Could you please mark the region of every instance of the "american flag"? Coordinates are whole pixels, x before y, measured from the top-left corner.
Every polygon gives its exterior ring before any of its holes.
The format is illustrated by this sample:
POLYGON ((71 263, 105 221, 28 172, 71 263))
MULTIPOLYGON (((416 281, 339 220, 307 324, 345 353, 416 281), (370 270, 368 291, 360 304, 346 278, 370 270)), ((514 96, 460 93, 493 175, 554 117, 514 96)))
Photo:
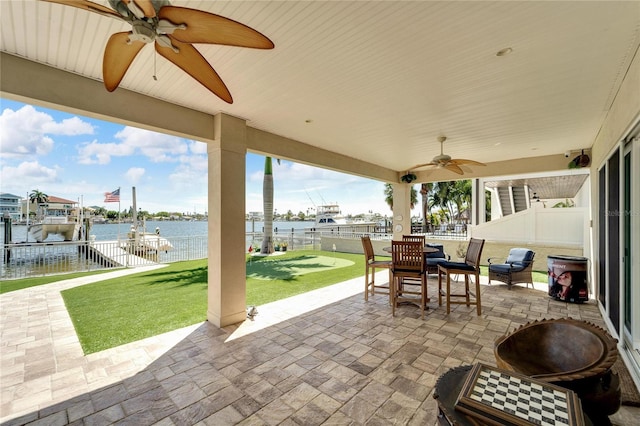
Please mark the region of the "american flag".
POLYGON ((105 197, 104 203, 116 202, 120 202, 120 188, 119 188, 112 192, 108 192, 104 193, 105 197))

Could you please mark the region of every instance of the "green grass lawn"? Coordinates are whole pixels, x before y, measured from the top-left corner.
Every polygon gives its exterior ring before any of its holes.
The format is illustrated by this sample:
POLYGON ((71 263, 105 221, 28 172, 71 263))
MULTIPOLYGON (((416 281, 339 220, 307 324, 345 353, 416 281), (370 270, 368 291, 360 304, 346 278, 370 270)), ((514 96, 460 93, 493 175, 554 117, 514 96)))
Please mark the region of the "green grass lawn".
MULTIPOLYGON (((162 269, 111 279, 66 290, 62 294, 85 354, 92 353, 180 328, 206 320, 207 300, 207 260, 173 263, 162 269)), ((364 257, 360 254, 335 253, 311 251, 292 251, 280 256, 266 257, 253 257, 247 261, 247 305, 260 305, 343 281, 362 276, 364 268, 364 257)))

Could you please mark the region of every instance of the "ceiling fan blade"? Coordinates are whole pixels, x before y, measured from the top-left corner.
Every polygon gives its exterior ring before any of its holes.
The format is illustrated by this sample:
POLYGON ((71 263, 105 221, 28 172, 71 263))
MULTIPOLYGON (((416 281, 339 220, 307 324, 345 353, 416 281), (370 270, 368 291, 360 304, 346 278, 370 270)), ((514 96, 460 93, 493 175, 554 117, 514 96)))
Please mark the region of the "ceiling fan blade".
POLYGON ((85 10, 120 19, 123 19, 119 14, 112 9, 102 5, 86 0, 40 0, 46 2, 55 3, 68 6, 71 6, 85 10))
POLYGON ((233 103, 232 97, 228 89, 220 77, 206 60, 195 47, 188 43, 183 43, 170 36, 173 44, 178 50, 176 54, 173 49, 169 47, 164 47, 156 42, 156 51, 162 56, 172 62, 199 82, 217 96, 229 104, 233 103))
POLYGON ((106 89, 111 92, 117 88, 129 67, 139 52, 147 43, 139 41, 135 41, 128 44, 129 36, 130 32, 120 32, 112 35, 108 41, 105 50, 103 64, 103 78, 106 89))
POLYGON ((486 164, 472 160, 464 159, 453 159, 452 162, 459 165, 469 165, 486 166, 486 164))
POLYGON ((271 40, 259 32, 243 24, 218 15, 194 9, 171 6, 163 6, 158 13, 159 19, 165 19, 176 25, 185 24, 187 29, 176 29, 171 36, 184 43, 198 43, 215 44, 264 49, 271 49, 275 46, 271 40))
POLYGON ((457 165, 451 162, 444 166, 446 169, 458 174, 463 175, 464 173, 462 169, 457 165))
MULTIPOLYGON (((144 17, 151 18, 156 17, 156 12, 154 7, 150 0, 133 0, 134 5, 143 13, 144 17)), ((128 6, 131 0, 120 0, 128 6)))
POLYGON ((418 169, 424 167, 430 166, 434 166, 438 165, 432 162, 430 162, 428 163, 422 164, 411 167, 409 170, 413 170, 418 169))

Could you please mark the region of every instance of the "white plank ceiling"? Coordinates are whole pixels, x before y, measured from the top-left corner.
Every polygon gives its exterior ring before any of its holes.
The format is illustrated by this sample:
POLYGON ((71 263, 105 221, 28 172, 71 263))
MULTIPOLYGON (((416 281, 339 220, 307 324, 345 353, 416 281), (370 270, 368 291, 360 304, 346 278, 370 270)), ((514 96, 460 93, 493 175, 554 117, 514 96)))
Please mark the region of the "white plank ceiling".
MULTIPOLYGON (((640 1, 433 2, 427 1, 175 1, 171 4, 212 12, 239 21, 262 32, 276 44, 272 51, 208 45, 196 46, 226 83, 234 99, 232 106, 224 103, 164 58, 155 56, 153 47, 145 47, 125 76, 120 87, 212 114, 222 112, 246 119, 251 126, 398 171, 429 161, 439 152, 437 137, 446 134, 445 152, 456 158, 467 158, 485 162, 558 154, 591 146, 640 44, 640 1), (507 46, 514 50, 510 55, 500 57, 495 54, 507 46)), ((111 33, 130 30, 127 23, 68 6, 34 1, 0 1, 0 50, 101 81, 102 59, 106 42, 111 33)), ((95 1, 108 7, 108 1, 95 1)))

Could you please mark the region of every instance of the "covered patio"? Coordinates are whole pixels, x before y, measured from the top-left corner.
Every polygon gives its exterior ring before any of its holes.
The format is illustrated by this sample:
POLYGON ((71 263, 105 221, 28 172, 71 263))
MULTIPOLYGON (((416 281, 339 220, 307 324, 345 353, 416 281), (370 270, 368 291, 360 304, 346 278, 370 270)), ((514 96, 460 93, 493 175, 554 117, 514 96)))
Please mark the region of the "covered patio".
MULTIPOLYGON (((256 425, 435 424, 438 406, 432 395, 438 377, 453 367, 481 362, 494 365, 493 344, 496 338, 531 320, 570 317, 604 325, 594 301, 579 305, 555 301, 546 296, 546 283, 536 283, 535 289, 516 286, 509 292, 504 284, 482 285, 483 316, 476 316, 474 307, 456 306, 449 316, 432 301, 425 320, 420 319, 418 308, 402 306, 392 318, 387 296, 377 295, 364 302, 362 277, 260 307, 255 320, 220 329, 207 322, 84 357, 60 295, 60 290, 89 282, 103 276, 66 281, 0 295, 3 307, 0 326, 3 339, 1 382, 3 387, 2 422, 7 425, 42 424, 222 425, 227 424, 256 425)), ((630 425, 640 416, 640 408, 624 406, 611 419, 614 425, 630 425)), ((429 277, 429 295, 435 294, 436 279, 429 277)), ((132 271, 116 271, 107 275, 126 274, 132 271)), ((387 274, 381 271, 377 278, 382 282, 387 274)))
MULTIPOLYGON (((1 9, 0 96, 208 143, 209 278, 208 321, 138 373, 110 387, 61 398, 74 410, 28 406, 33 418, 55 414, 75 419, 96 415, 124 419, 124 415, 155 416, 171 424, 169 413, 204 419, 214 413, 251 419, 264 409, 270 423, 316 414, 326 419, 344 416, 357 422, 409 410, 408 419, 434 416, 433 403, 429 397, 436 377, 451 365, 489 358, 492 338, 519 322, 546 316, 572 316, 602 322, 620 342, 620 354, 640 383, 640 197, 640 4, 636 2, 221 2, 175 1, 176 5, 204 9, 252 26, 272 38, 276 47, 273 51, 197 46, 229 86, 235 103, 224 103, 168 61, 154 60, 153 48, 144 48, 114 93, 107 92, 101 80, 104 46, 111 33, 130 31, 130 25, 78 8, 36 1, 2 2, 1 9), (589 227, 583 254, 591 260, 593 305, 569 306, 539 298, 517 297, 527 290, 500 291, 498 287, 484 287, 487 310, 480 319, 458 309, 446 319, 435 309, 423 323, 410 311, 391 321, 380 298, 365 306, 358 295, 221 345, 245 317, 245 155, 251 152, 345 172, 393 184, 393 220, 394 238, 410 229, 410 188, 400 177, 440 153, 439 136, 446 136, 445 153, 485 163, 485 167, 470 167, 462 177, 443 168, 415 170, 416 183, 464 178, 473 179, 475 199, 483 199, 478 179, 522 173, 551 173, 565 169, 572 153, 584 149, 590 154, 589 227), (146 407, 158 400, 158 410, 124 409, 120 391, 146 407), (222 407, 215 396, 234 399, 222 407), (376 399, 378 384, 387 404, 376 399), (267 347, 272 360, 263 359, 267 347)), ((43 360, 43 366, 26 369, 16 354, 16 368, 53 384, 48 368, 60 382, 74 381, 61 364, 43 360)), ((7 394, 3 380, 3 411, 34 390, 20 386, 7 394)), ((480 209, 472 211, 472 226, 478 223, 480 209)), ((109 376, 107 368, 94 374, 109 376)))

